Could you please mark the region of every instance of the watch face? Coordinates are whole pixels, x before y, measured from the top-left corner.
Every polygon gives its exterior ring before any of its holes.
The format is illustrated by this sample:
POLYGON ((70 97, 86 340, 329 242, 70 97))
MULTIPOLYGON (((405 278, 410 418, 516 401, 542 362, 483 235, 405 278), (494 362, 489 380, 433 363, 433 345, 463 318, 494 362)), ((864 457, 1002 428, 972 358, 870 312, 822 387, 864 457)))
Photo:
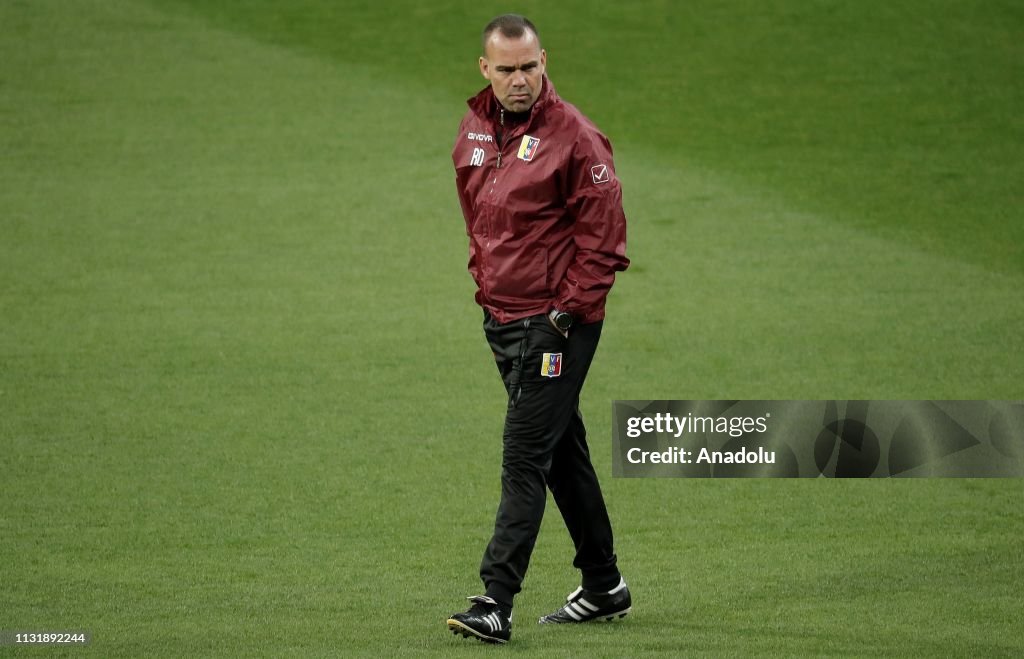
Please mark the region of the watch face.
POLYGON ((558 314, 555 318, 555 323, 558 328, 562 330, 568 330, 572 323, 572 316, 569 314, 564 312, 558 314))

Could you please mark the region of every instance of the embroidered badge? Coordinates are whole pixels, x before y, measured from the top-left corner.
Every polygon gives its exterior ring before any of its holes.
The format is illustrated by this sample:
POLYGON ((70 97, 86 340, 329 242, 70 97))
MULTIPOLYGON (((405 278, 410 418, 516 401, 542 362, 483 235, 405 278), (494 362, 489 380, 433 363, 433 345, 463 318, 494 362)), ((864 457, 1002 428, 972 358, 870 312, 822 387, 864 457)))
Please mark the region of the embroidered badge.
POLYGON ((605 183, 610 181, 610 173, 606 164, 600 164, 591 168, 593 182, 596 184, 605 183))
POLYGON ((561 373, 562 359, 562 353, 542 353, 541 374, 544 377, 559 377, 561 373))
POLYGON ((518 158, 528 162, 534 158, 538 149, 540 140, 536 138, 527 135, 523 137, 518 153, 518 158))

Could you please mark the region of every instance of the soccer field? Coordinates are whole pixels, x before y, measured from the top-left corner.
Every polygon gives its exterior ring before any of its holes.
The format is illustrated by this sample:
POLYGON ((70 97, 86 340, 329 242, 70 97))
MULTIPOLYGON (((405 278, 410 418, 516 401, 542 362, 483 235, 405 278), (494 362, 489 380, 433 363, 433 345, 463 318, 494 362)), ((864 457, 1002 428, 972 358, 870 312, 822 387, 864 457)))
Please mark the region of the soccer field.
POLYGON ((0 648, 0 654, 80 656, 466 656, 495 651, 525 656, 832 655, 1024 655, 1024 485, 1020 479, 764 480, 612 479, 612 399, 1024 399, 1024 8, 1013 2, 776 0, 521 3, 180 0, 3 0, 0 11, 0 630, 83 630, 93 635, 88 648, 0 648), (634 614, 614 625, 549 628, 532 624, 578 585, 571 542, 551 504, 515 614, 512 643, 499 650, 448 635, 443 620, 481 590, 476 571, 498 503, 503 392, 482 336, 449 154, 466 99, 485 84, 476 69, 480 29, 492 15, 521 10, 539 26, 553 84, 611 137, 624 191, 632 265, 617 281, 582 406, 634 603, 634 614))

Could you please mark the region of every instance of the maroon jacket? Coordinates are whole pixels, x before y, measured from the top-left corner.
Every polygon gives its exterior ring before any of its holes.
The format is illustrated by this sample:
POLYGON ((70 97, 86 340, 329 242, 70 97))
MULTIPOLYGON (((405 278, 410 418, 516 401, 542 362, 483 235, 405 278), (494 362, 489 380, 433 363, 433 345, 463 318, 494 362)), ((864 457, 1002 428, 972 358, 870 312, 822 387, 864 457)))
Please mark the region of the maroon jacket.
POLYGON ((561 100, 545 76, 542 92, 525 121, 500 126, 501 108, 489 86, 468 102, 469 110, 463 118, 453 152, 457 187, 469 237, 469 270, 478 286, 476 301, 502 323, 549 311, 553 307, 572 313, 583 324, 603 319, 606 297, 616 274, 630 264, 625 255, 626 223, 621 201, 621 188, 614 171, 611 145, 605 136, 572 105, 561 100))

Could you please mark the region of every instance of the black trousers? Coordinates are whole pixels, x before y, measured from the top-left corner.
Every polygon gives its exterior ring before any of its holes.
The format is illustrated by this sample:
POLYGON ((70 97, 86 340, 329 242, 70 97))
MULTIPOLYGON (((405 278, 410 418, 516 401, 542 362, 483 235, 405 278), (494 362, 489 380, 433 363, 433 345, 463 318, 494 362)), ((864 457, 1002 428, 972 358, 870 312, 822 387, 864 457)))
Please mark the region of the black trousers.
POLYGON ((602 322, 574 326, 565 339, 543 314, 501 325, 485 312, 484 330, 509 397, 504 427, 500 501, 493 535, 484 553, 480 573, 488 595, 509 606, 521 588, 543 516, 549 487, 576 548, 574 566, 581 571, 583 588, 603 592, 615 587, 619 580, 611 526, 599 483, 590 459, 583 419, 579 410, 579 396, 599 341, 602 322))

